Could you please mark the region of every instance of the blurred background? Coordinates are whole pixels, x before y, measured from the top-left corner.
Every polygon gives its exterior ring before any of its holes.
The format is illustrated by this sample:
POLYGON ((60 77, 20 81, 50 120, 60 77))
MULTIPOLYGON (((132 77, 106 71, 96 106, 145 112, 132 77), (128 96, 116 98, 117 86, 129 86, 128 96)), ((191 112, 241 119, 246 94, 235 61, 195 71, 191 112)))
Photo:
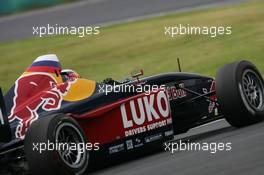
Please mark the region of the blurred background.
POLYGON ((19 76, 32 62, 38 56, 51 53, 57 54, 63 67, 73 69, 80 73, 82 77, 99 81, 109 77, 119 80, 126 78, 136 69, 144 69, 145 76, 167 72, 177 71, 177 58, 181 59, 183 71, 197 73, 210 76, 215 76, 217 69, 224 64, 241 59, 248 59, 257 65, 264 75, 263 55, 264 51, 264 0, 82 0, 78 1, 68 0, 0 0, 0 12, 6 15, 0 16, 0 85, 6 92, 19 76), (68 26, 100 26, 100 34, 86 36, 81 38, 75 35, 52 35, 43 37, 33 36, 33 28, 49 25, 68 26), (166 26, 177 26, 180 25, 201 26, 232 27, 232 35, 220 35, 214 38, 209 35, 180 35, 173 38, 164 34, 166 26))
POLYGON ((77 0, 1 0, 0 3, 0 15, 5 15, 14 13, 29 10, 39 8, 56 5, 58 4, 70 2, 75 1, 77 0))

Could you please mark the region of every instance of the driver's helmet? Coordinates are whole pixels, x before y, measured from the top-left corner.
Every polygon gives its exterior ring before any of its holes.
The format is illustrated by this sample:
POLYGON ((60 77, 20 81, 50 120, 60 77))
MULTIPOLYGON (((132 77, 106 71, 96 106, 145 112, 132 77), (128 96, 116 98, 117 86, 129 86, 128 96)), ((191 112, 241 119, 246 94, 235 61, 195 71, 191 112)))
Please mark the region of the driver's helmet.
POLYGON ((78 78, 80 78, 80 75, 75 71, 71 69, 64 69, 61 71, 61 75, 64 82, 66 81, 70 81, 68 80, 72 81, 78 78))

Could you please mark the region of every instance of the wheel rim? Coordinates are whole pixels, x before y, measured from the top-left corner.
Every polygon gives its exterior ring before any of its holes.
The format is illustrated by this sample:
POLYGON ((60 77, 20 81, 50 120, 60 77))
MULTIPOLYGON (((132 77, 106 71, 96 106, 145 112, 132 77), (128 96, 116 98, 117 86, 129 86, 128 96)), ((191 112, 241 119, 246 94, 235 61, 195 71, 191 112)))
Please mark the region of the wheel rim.
POLYGON ((264 105, 263 104, 264 95, 263 92, 263 84, 261 79, 260 78, 254 71, 250 70, 247 70, 243 73, 242 78, 242 87, 243 95, 250 106, 257 111, 258 111, 262 110, 264 105))
POLYGON ((58 145, 58 152, 60 157, 63 162, 71 168, 75 168, 73 169, 79 168, 85 164, 86 162, 87 152, 85 149, 85 141, 81 133, 78 128, 74 125, 70 123, 61 123, 57 128, 55 136, 56 142, 58 145), (83 147, 78 147, 81 145, 83 147))

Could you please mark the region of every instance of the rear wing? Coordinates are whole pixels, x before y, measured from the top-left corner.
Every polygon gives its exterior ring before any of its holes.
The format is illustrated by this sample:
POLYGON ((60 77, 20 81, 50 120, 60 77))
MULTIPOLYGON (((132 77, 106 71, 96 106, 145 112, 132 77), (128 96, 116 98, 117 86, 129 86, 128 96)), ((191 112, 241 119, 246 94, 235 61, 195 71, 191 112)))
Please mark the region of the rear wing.
POLYGON ((0 89, 0 142, 7 142, 11 141, 12 136, 10 126, 8 119, 8 118, 5 105, 4 99, 1 87, 0 89))

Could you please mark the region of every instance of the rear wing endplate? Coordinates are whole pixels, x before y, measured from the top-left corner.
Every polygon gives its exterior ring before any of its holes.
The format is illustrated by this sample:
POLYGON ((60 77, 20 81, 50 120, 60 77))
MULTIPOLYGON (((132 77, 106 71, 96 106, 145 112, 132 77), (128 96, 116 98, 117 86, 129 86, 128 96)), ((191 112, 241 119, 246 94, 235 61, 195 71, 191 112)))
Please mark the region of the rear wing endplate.
POLYGON ((7 114, 6 110, 5 103, 1 87, 0 89, 0 142, 7 142, 11 141, 12 137, 10 125, 9 123, 7 114))

